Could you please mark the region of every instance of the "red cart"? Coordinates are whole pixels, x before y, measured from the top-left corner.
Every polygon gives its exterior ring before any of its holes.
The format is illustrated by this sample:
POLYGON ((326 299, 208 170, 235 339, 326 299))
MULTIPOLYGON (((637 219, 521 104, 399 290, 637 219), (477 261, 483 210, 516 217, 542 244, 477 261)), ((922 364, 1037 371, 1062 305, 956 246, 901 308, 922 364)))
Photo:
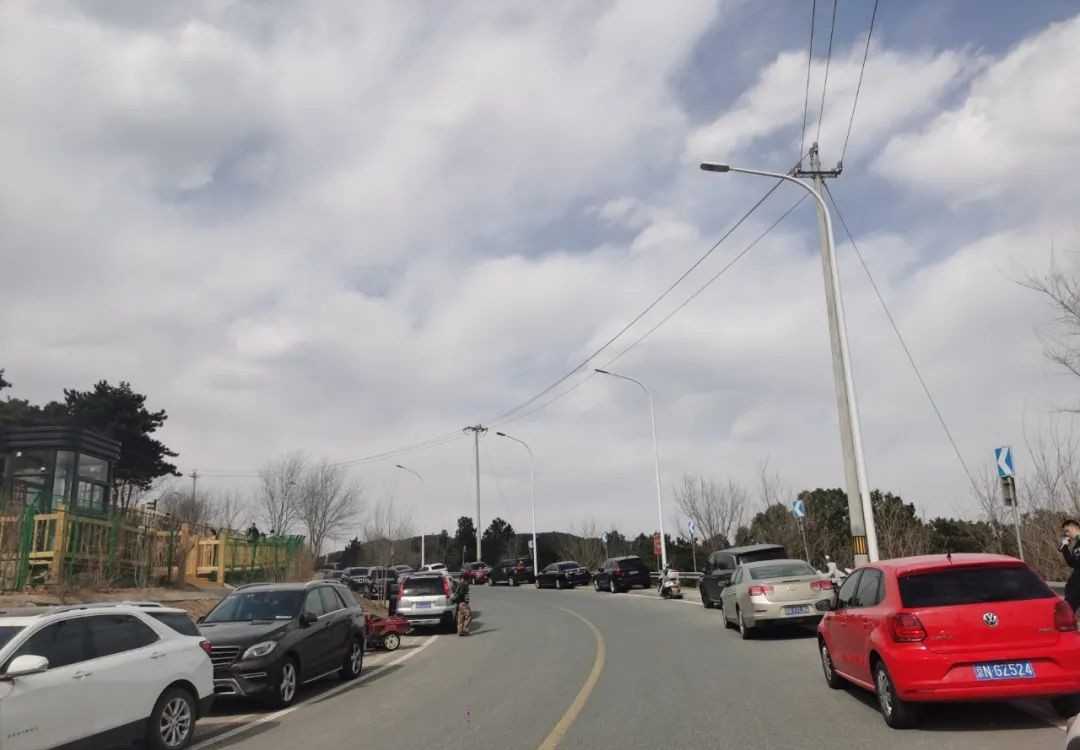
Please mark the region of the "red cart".
POLYGON ((382 648, 388 651, 394 651, 400 646, 401 636, 407 634, 410 629, 408 621, 403 617, 397 616, 381 617, 369 614, 365 616, 367 631, 367 647, 372 648, 382 648))

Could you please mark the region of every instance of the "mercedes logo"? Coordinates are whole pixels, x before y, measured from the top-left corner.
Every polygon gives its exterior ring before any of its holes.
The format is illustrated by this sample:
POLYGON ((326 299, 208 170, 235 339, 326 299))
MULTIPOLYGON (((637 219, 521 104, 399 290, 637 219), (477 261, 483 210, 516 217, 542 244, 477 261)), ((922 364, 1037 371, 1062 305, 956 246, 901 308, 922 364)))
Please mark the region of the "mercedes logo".
POLYGON ((999 618, 994 612, 988 612, 984 613, 982 618, 985 625, 989 627, 996 627, 999 622, 999 618))

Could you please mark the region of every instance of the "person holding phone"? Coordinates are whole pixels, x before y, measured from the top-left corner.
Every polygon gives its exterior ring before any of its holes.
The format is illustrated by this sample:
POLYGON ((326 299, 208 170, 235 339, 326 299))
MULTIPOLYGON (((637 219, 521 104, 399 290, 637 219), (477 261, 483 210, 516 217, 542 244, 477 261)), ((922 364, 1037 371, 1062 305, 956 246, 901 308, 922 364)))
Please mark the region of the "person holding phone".
POLYGON ((1062 524, 1063 536, 1060 543, 1060 549, 1066 564, 1070 567, 1071 571, 1065 590, 1065 599, 1075 611, 1080 607, 1080 522, 1074 519, 1067 519, 1062 524))

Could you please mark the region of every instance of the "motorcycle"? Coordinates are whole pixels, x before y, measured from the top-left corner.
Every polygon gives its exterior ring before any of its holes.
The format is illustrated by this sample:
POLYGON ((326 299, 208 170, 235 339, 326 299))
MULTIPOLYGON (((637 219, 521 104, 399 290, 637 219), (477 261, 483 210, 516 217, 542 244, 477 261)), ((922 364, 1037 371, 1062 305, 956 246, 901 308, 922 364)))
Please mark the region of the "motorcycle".
POLYGON ((658 587, 658 593, 661 598, 668 599, 681 599, 683 596, 679 579, 679 575, 676 571, 668 570, 660 576, 658 587))

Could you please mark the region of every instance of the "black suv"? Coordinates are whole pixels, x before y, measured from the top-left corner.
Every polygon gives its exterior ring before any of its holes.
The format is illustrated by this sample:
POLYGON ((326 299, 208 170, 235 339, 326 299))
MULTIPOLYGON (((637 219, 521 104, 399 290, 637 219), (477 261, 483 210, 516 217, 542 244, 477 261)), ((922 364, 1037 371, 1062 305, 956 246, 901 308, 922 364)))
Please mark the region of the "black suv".
POLYGON ((594 589, 598 591, 605 590, 615 593, 626 591, 634 587, 639 586, 646 589, 651 587, 650 572, 639 556, 626 556, 607 559, 602 566, 593 576, 594 589))
POLYGON ((356 678, 361 673, 366 632, 363 613, 348 589, 337 582, 314 581, 306 583, 251 584, 238 588, 223 599, 199 623, 200 633, 210 642, 216 695, 259 696, 280 707, 292 704, 300 685, 336 671, 345 680, 356 678))
POLYGON ((523 583, 534 583, 536 579, 531 559, 527 556, 502 560, 490 570, 488 581, 490 586, 494 586, 498 583, 505 583, 512 586, 517 586, 523 583))
POLYGON ((775 544, 757 544, 730 548, 712 552, 707 559, 702 578, 699 583, 699 591, 703 605, 707 609, 721 605, 721 594, 730 582, 736 568, 745 563, 776 559, 786 559, 788 555, 784 546, 775 544))

